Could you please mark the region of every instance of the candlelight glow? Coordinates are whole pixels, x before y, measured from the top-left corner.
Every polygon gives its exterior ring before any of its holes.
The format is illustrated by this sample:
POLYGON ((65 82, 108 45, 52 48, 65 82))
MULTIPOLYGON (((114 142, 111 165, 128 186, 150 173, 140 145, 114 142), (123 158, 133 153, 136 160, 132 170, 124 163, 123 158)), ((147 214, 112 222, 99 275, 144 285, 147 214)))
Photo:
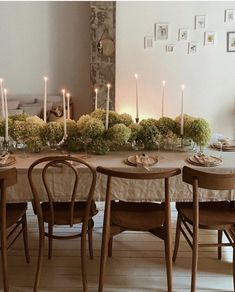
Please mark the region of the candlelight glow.
POLYGON ((185 85, 183 83, 181 86, 182 92, 185 88, 185 85))
POLYGON ((70 93, 68 93, 65 95, 69 98, 70 97, 70 93))
POLYGON ((109 82, 107 85, 108 90, 109 88, 110 90, 111 85, 109 82))
POLYGON ((166 81, 164 79, 162 82, 163 87, 164 86, 166 85, 166 81))
POLYGON ((98 88, 95 88, 94 92, 95 90, 95 93, 98 93, 98 88))
POLYGON ((65 93, 65 89, 62 89, 61 91, 64 95, 65 93))
POLYGON ((0 82, 1 83, 3 83, 3 79, 1 77, 0 82))
POLYGON ((137 80, 138 78, 138 74, 136 74, 138 73, 134 74, 134 76, 137 80))
POLYGON ((7 89, 4 89, 4 93, 6 96, 7 90, 7 89))
POLYGON ((44 77, 44 78, 45 83, 48 79, 48 77, 44 77))

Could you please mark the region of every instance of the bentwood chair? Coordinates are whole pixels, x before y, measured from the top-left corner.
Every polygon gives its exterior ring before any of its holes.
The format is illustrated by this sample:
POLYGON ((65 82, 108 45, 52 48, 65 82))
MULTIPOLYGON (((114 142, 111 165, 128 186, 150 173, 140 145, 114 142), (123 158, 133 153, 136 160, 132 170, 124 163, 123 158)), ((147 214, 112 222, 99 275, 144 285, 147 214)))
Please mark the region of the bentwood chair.
MULTIPOLYGON (((108 168, 98 167, 96 171, 107 176, 107 183, 104 218, 100 266, 99 285, 99 292, 103 291, 104 275, 107 256, 112 257, 112 241, 114 236, 120 233, 128 230, 137 231, 147 231, 164 240, 165 246, 165 255, 167 271, 167 276, 168 292, 172 291, 172 278, 171 227, 171 213, 169 187, 169 178, 180 174, 180 169, 173 169, 163 172, 147 172, 131 173, 113 170, 108 168), (113 201, 112 198, 112 180, 117 178, 121 179, 120 184, 122 180, 160 180, 158 181, 164 180, 165 203, 113 201)), ((158 196, 156 192, 156 200, 158 196)), ((146 188, 146 193, 149 191, 146 188)))
POLYGON ((235 174, 221 174, 204 172, 184 166, 183 171, 183 181, 188 184, 192 185, 193 193, 193 202, 177 202, 176 207, 178 211, 177 225, 175 243, 175 247, 173 257, 173 261, 176 261, 180 238, 180 234, 181 232, 192 249, 192 265, 191 288, 192 292, 196 291, 196 277, 198 261, 198 251, 199 247, 203 247, 214 246, 218 247, 218 258, 221 259, 221 246, 233 246, 233 272, 234 290, 235 288, 235 229, 234 231, 235 223, 235 214, 234 203, 227 201, 199 202, 200 188, 211 190, 216 190, 220 191, 227 190, 231 190, 235 189, 235 174), (199 229, 216 230, 218 231, 218 242, 214 243, 199 243, 199 229), (222 233, 224 233, 228 239, 228 243, 222 243, 222 233))
POLYGON ((90 258, 93 259, 92 236, 94 222, 92 217, 98 213, 93 197, 96 180, 96 173, 95 169, 82 159, 70 156, 51 156, 36 160, 30 167, 28 171, 28 176, 33 195, 33 204, 34 210, 38 217, 39 231, 39 250, 37 267, 34 288, 34 292, 38 289, 44 250, 44 237, 48 237, 49 246, 48 251, 48 259, 52 258, 52 245, 53 239, 69 239, 81 237, 81 267, 83 287, 83 291, 88 291, 86 275, 86 234, 88 234, 89 250, 90 258), (74 224, 82 224, 81 232, 70 235, 55 235, 53 228, 56 225, 66 225, 73 227, 74 224), (56 190, 60 189, 62 185, 66 196, 66 202, 55 201, 56 190), (85 173, 88 178, 88 185, 84 187, 84 182, 81 177, 85 173), (42 202, 41 198, 42 192, 46 193, 47 201, 42 202), (81 190, 81 197, 86 199, 82 201, 77 198, 77 193, 81 190), (38 180, 40 177, 43 187, 43 191, 39 190, 40 184, 38 180), (48 233, 44 229, 44 223, 48 224, 48 233), (55 186, 59 183, 59 187, 55 186))
POLYGON ((30 259, 28 246, 27 225, 26 213, 27 209, 27 203, 6 203, 7 196, 6 191, 7 187, 14 186, 17 182, 17 171, 15 167, 11 169, 5 170, 0 172, 0 215, 1 213, 0 220, 1 250, 2 265, 3 279, 3 284, 4 292, 9 292, 8 273, 7 254, 7 250, 15 241, 19 237, 21 233, 23 233, 24 249, 27 263, 30 263, 30 259))

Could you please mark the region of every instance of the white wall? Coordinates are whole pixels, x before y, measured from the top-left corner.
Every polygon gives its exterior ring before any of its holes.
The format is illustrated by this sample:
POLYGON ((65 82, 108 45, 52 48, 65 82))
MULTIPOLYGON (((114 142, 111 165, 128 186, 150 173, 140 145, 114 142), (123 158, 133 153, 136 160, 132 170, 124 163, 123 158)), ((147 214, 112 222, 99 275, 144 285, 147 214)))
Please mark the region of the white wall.
POLYGON ((235 112, 234 108, 235 88, 235 53, 226 53, 226 31, 235 31, 235 23, 224 23, 224 9, 235 9, 235 2, 200 2, 148 2, 144 1, 140 2, 117 2, 117 22, 116 41, 117 45, 116 66, 116 109, 120 112, 128 112, 135 116, 135 87, 133 75, 136 71, 140 75, 139 82, 140 118, 152 117, 159 118, 161 113, 161 83, 163 79, 167 81, 165 101, 165 115, 172 117, 179 115, 180 111, 180 86, 183 82, 186 86, 185 97, 185 113, 206 118, 212 125, 213 131, 222 133, 234 139, 235 112), (170 26, 170 37, 168 42, 156 41, 154 50, 144 50, 144 36, 154 35, 154 26, 155 22, 168 22, 170 26), (194 16, 207 14, 207 31, 215 31, 217 35, 216 45, 211 47, 205 47, 203 43, 204 36, 203 32, 194 30, 194 16), (200 42, 199 54, 193 55, 187 54, 187 43, 179 43, 177 39, 178 28, 190 28, 190 40, 200 42), (176 44, 176 50, 174 54, 166 54, 165 49, 166 42, 176 44))
POLYGON ((89 48, 89 2, 0 2, 0 34, 1 38, 0 53, 0 77, 4 78, 5 82, 5 86, 9 89, 10 94, 43 94, 43 76, 48 76, 49 80, 49 94, 59 94, 62 87, 70 90, 72 95, 75 106, 75 117, 90 110, 91 101, 89 95, 89 48))

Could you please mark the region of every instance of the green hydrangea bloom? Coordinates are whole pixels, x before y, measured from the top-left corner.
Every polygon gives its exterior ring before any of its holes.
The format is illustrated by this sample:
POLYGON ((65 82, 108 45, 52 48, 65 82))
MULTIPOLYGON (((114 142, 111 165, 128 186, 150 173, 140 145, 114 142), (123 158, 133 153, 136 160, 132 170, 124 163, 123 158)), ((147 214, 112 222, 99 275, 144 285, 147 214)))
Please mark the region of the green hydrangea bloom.
POLYGON ((135 140, 140 140, 141 136, 141 132, 143 128, 142 127, 140 124, 132 123, 133 124, 129 125, 129 127, 131 130, 131 135, 129 139, 130 142, 133 142, 135 140))
POLYGON ((88 115, 84 115, 78 120, 77 125, 78 129, 78 133, 85 138, 93 139, 103 135, 105 130, 104 125, 101 120, 92 117, 88 115))
POLYGON ((109 128, 107 132, 106 137, 109 141, 111 149, 115 149, 119 146, 121 146, 125 144, 127 142, 131 135, 131 129, 126 126, 123 124, 115 124, 113 127, 109 128))
POLYGON ((201 146, 205 146, 209 141, 211 137, 211 129, 209 124, 205 119, 199 118, 193 121, 191 125, 191 137, 193 141, 197 144, 201 146))
POLYGON ((109 151, 109 148, 106 140, 102 137, 97 137, 99 138, 94 139, 89 143, 88 147, 88 151, 95 154, 103 155, 109 151))
POLYGON ((120 114, 119 117, 119 123, 121 123, 127 126, 131 126, 129 125, 133 124, 133 120, 131 115, 124 113, 122 114, 120 114))

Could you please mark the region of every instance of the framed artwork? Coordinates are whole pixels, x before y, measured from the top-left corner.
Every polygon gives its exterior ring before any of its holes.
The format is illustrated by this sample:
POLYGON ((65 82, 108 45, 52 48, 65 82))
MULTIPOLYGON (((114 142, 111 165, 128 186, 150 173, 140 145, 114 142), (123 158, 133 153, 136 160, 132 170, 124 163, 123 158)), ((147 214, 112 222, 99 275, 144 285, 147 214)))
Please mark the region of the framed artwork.
POLYGON ((215 32, 205 32, 204 37, 204 45, 206 46, 215 45, 215 32))
POLYGON ((235 52, 235 31, 233 32, 227 32, 227 52, 235 52))
POLYGON ((189 35, 189 29, 187 28, 180 28, 178 31, 178 40, 181 41, 188 41, 189 35))
POLYGON ((205 29, 206 27, 206 15, 199 15, 195 16, 195 29, 205 29))
POLYGON ((152 36, 145 36, 144 39, 144 49, 153 49, 154 47, 154 37, 152 36))
POLYGON ((174 53, 175 49, 175 46, 172 44, 167 44, 166 47, 166 53, 174 53))
POLYGON ((155 23, 155 40, 168 40, 169 36, 169 25, 166 23, 155 23))
POLYGON ((234 22, 235 20, 235 9, 229 9, 225 10, 225 22, 234 22))
POLYGON ((189 42, 188 45, 188 54, 194 54, 198 53, 198 43, 196 42, 189 42))

